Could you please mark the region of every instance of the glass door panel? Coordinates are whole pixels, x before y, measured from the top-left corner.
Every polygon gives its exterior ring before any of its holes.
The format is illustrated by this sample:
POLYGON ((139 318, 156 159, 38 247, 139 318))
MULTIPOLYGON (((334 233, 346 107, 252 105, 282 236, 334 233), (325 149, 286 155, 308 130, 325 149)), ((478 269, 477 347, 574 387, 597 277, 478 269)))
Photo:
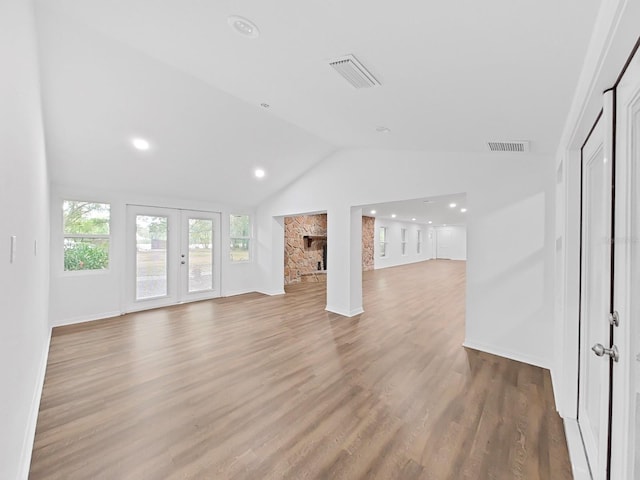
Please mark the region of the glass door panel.
POLYGON ((213 220, 196 218, 188 218, 188 287, 187 287, 189 293, 213 290, 213 220))
POLYGON ((168 226, 168 217, 162 216, 136 215, 136 300, 164 297, 168 294, 167 236, 168 226))
POLYGON ((220 296, 220 213, 183 210, 167 208, 127 205, 127 280, 123 287, 124 295, 127 300, 126 311, 130 312, 220 296))

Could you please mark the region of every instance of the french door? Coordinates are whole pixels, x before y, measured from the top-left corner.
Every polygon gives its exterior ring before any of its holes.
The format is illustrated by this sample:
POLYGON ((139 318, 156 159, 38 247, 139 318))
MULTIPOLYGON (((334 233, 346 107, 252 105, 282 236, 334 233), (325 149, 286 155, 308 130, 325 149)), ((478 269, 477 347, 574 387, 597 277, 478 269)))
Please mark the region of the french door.
POLYGON ((133 311, 216 297, 220 295, 220 213, 131 205, 127 205, 127 311, 133 311))
POLYGON ((612 460, 611 479, 640 479, 640 197, 638 193, 640 188, 640 54, 636 52, 616 88, 616 191, 614 305, 620 325, 614 329, 614 341, 620 352, 619 362, 615 364, 613 373, 612 438, 611 456, 612 460))
POLYGON ((640 188, 640 54, 636 53, 614 89, 605 93, 603 114, 584 146, 582 152, 582 222, 580 360, 578 419, 592 478, 596 480, 640 480, 640 196, 638 192, 640 188))
POLYGON ((605 109, 582 148, 582 225, 580 319, 580 369, 578 411, 578 421, 593 480, 607 480, 609 449, 611 366, 613 353, 609 314, 611 305, 612 199, 613 164, 611 155, 612 133, 613 95, 610 91, 605 96, 605 109))

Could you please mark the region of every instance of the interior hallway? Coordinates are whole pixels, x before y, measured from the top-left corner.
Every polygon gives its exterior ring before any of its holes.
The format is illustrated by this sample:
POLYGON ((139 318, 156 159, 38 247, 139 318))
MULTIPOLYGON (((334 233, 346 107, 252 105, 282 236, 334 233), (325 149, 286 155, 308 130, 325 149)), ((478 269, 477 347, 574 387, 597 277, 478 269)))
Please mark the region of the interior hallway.
POLYGON ((138 313, 108 320, 54 329, 37 428, 30 479, 175 479, 192 478, 241 479, 302 478, 361 479, 572 479, 561 419, 555 412, 548 370, 463 348, 464 329, 465 261, 431 261, 363 273, 365 314, 349 319, 325 312, 325 284, 290 285, 285 296, 244 295, 138 313))

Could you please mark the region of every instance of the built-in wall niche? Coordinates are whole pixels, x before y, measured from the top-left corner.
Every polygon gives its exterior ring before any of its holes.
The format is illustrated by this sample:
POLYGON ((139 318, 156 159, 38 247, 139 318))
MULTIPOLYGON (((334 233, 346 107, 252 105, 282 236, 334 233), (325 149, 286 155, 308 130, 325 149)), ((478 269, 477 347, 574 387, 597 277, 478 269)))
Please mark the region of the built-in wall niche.
POLYGON ((327 238, 326 236, 304 235, 306 236, 303 236, 304 243, 304 247, 307 249, 311 249, 314 244, 315 241, 317 246, 318 242, 324 242, 324 244, 326 244, 327 238))

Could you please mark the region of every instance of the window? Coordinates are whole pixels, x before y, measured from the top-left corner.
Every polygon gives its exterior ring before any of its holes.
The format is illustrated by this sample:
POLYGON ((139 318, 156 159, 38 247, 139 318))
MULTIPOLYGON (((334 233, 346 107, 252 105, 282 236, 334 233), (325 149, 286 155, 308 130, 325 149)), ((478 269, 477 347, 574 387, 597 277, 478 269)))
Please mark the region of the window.
POLYGON ((421 254, 422 246, 422 234, 421 230, 417 230, 417 254, 421 254))
POLYGON ((404 257, 407 253, 407 249, 406 251, 407 244, 406 235, 407 232, 405 228, 401 228, 401 253, 404 257))
POLYGON ((232 214, 230 217, 230 260, 233 262, 243 262, 250 261, 250 217, 247 215, 236 215, 232 214))
POLYGON ((385 227, 380 227, 379 236, 380 253, 380 257, 386 257, 387 235, 387 228, 385 227))
POLYGON ((63 227, 64 271, 91 270, 106 270, 109 266, 110 222, 110 204, 80 201, 71 201, 65 200, 63 204, 63 227))

